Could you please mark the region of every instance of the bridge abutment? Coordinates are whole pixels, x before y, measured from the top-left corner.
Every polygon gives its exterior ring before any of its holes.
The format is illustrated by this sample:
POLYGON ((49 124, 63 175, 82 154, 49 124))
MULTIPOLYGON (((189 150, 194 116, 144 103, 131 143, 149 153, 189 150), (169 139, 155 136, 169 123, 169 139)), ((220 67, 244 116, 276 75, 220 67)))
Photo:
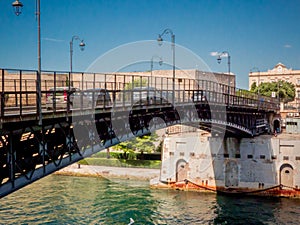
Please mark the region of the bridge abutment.
POLYGON ((221 192, 227 194, 246 194, 265 195, 296 197, 300 197, 300 170, 296 166, 300 158, 297 147, 300 143, 299 138, 292 137, 287 135, 280 135, 276 137, 269 135, 264 135, 253 138, 235 138, 231 137, 223 139, 208 136, 202 132, 198 132, 165 137, 163 148, 161 174, 158 183, 152 183, 153 187, 164 187, 188 190, 221 192))

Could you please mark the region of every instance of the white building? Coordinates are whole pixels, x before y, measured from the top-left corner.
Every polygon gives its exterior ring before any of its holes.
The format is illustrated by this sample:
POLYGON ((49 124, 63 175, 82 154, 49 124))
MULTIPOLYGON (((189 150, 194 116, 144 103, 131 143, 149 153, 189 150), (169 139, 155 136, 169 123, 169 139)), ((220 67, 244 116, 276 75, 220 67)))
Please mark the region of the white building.
POLYGON ((245 138, 241 139, 229 138, 225 139, 217 138, 213 138, 200 132, 193 132, 174 136, 170 136, 166 138, 163 145, 161 175, 159 179, 162 182, 152 186, 163 187, 167 187, 186 190, 191 189, 200 191, 207 190, 230 193, 270 195, 300 197, 300 143, 299 136, 293 136, 295 137, 280 135, 276 137, 268 135, 265 135, 254 138, 245 138))

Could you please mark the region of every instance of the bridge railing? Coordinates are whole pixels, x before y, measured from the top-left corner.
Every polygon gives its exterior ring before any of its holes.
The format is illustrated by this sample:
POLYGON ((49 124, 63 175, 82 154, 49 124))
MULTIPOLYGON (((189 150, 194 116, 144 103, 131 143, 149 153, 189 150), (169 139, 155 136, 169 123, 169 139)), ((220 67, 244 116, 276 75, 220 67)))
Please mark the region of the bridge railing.
POLYGON ((1 118, 7 113, 13 112, 21 115, 28 109, 36 109, 37 97, 37 93, 36 89, 37 85, 36 81, 37 79, 37 71, 23 70, 7 70, 1 69, 0 73, 1 77, 0 91, 1 93, 1 118))
MULTIPOLYGON (((73 93, 74 88, 81 96, 80 106, 82 109, 84 91, 88 89, 102 89, 106 91, 114 105, 118 104, 123 106, 132 105, 141 100, 136 98, 136 92, 141 97, 146 94, 149 97, 153 94, 160 99, 167 99, 168 102, 172 102, 173 94, 173 81, 172 77, 151 77, 150 74, 145 76, 120 73, 111 74, 95 73, 77 73, 50 71, 42 71, 41 76, 41 90, 42 96, 41 100, 43 112, 49 112, 49 108, 54 111, 72 108, 73 93), (146 93, 143 89, 138 90, 137 87, 142 87, 146 88, 146 93), (64 102, 64 108, 58 101, 60 100, 64 102), (52 102, 53 107, 47 107, 52 102), (52 95, 52 100, 48 97, 52 95), (58 88, 66 88, 62 90, 58 88)), ((231 106, 235 105, 262 110, 279 110, 279 105, 276 99, 256 94, 249 91, 227 86, 227 85, 209 80, 199 80, 184 78, 175 78, 174 101, 175 104, 193 103, 201 101, 205 101, 209 104, 221 104, 231 106), (201 99, 194 98, 201 93, 201 99)), ((18 114, 21 116, 29 111, 37 111, 37 71, 29 70, 0 69, 1 81, 0 87, 1 95, 1 117, 12 114, 18 114)), ((93 94, 93 98, 99 97, 93 94)))

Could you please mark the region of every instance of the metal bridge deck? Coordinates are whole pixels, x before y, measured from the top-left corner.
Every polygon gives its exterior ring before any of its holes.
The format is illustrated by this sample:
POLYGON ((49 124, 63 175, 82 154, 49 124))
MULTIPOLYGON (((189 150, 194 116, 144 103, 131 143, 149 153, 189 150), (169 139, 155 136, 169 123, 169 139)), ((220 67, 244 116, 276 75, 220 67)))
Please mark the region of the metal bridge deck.
POLYGON ((149 80, 149 77, 114 74, 95 74, 52 72, 42 72, 41 95, 40 100, 36 80, 36 71, 7 70, 1 69, 1 93, 0 166, 0 198, 38 179, 103 149, 134 137, 146 134, 162 128, 178 124, 192 126, 210 131, 214 135, 222 136, 249 137, 265 132, 271 117, 275 114, 279 107, 278 102, 271 98, 256 95, 247 91, 238 89, 208 80, 199 80, 183 79, 176 81, 174 91, 171 78, 161 77, 149 80), (132 87, 132 83, 138 84, 141 88, 132 87))

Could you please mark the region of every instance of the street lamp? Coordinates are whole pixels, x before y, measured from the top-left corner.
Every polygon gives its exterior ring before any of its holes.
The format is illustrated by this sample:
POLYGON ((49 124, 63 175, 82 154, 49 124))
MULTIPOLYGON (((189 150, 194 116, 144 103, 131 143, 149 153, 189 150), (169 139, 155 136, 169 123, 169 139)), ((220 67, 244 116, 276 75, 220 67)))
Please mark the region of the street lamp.
POLYGON ((257 71, 258 75, 258 79, 257 88, 258 90, 257 91, 259 96, 260 92, 260 87, 259 89, 260 81, 260 71, 257 67, 253 67, 250 71, 251 74, 255 69, 257 71))
POLYGON ((257 91, 258 106, 258 110, 259 109, 259 105, 261 101, 260 96, 260 86, 259 88, 260 82, 260 71, 257 67, 253 67, 250 71, 251 74, 253 71, 254 70, 256 70, 258 74, 257 91))
POLYGON ((227 56, 228 62, 228 103, 229 105, 229 101, 230 97, 229 98, 230 92, 230 56, 228 52, 227 51, 223 51, 223 52, 218 54, 217 61, 220 65, 222 58, 220 57, 225 56, 227 56))
POLYGON ((172 30, 168 28, 166 29, 161 33, 163 34, 159 34, 158 38, 157 40, 159 45, 161 46, 163 41, 162 36, 165 34, 170 34, 171 36, 172 47, 173 55, 173 77, 172 81, 173 85, 172 89, 173 89, 172 99, 172 103, 174 107, 175 99, 175 36, 172 31, 172 30))
MULTIPOLYGON (((39 118, 38 123, 40 125, 42 125, 42 115, 41 98, 42 94, 41 93, 41 36, 40 17, 40 0, 36 0, 36 5, 37 9, 36 13, 37 17, 37 23, 38 43, 38 63, 37 82, 37 103, 36 101, 37 107, 37 113, 39 118)), ((12 3, 12 5, 15 9, 15 13, 18 17, 21 13, 21 10, 23 6, 23 4, 19 1, 17 0, 12 3)))
POLYGON ((15 10, 15 13, 18 17, 21 13, 21 10, 23 6, 23 4, 19 1, 17 0, 13 2, 12 5, 13 6, 15 10))
POLYGON ((277 97, 279 104, 280 102, 280 88, 282 85, 281 86, 280 81, 278 78, 277 83, 277 97))
MULTIPOLYGON (((79 37, 75 35, 76 36, 72 36, 72 38, 70 42, 70 72, 72 75, 72 64, 73 48, 73 44, 74 40, 80 40, 80 38, 79 37)), ((82 52, 84 50, 85 44, 83 41, 84 40, 81 40, 79 46, 82 52)))
POLYGON ((158 61, 160 66, 161 66, 163 62, 161 57, 160 57, 156 55, 154 55, 153 57, 152 55, 151 61, 151 65, 150 69, 151 73, 150 80, 151 86, 152 84, 152 79, 153 73, 152 75, 153 69, 153 62, 154 58, 158 58, 160 60, 158 61))

